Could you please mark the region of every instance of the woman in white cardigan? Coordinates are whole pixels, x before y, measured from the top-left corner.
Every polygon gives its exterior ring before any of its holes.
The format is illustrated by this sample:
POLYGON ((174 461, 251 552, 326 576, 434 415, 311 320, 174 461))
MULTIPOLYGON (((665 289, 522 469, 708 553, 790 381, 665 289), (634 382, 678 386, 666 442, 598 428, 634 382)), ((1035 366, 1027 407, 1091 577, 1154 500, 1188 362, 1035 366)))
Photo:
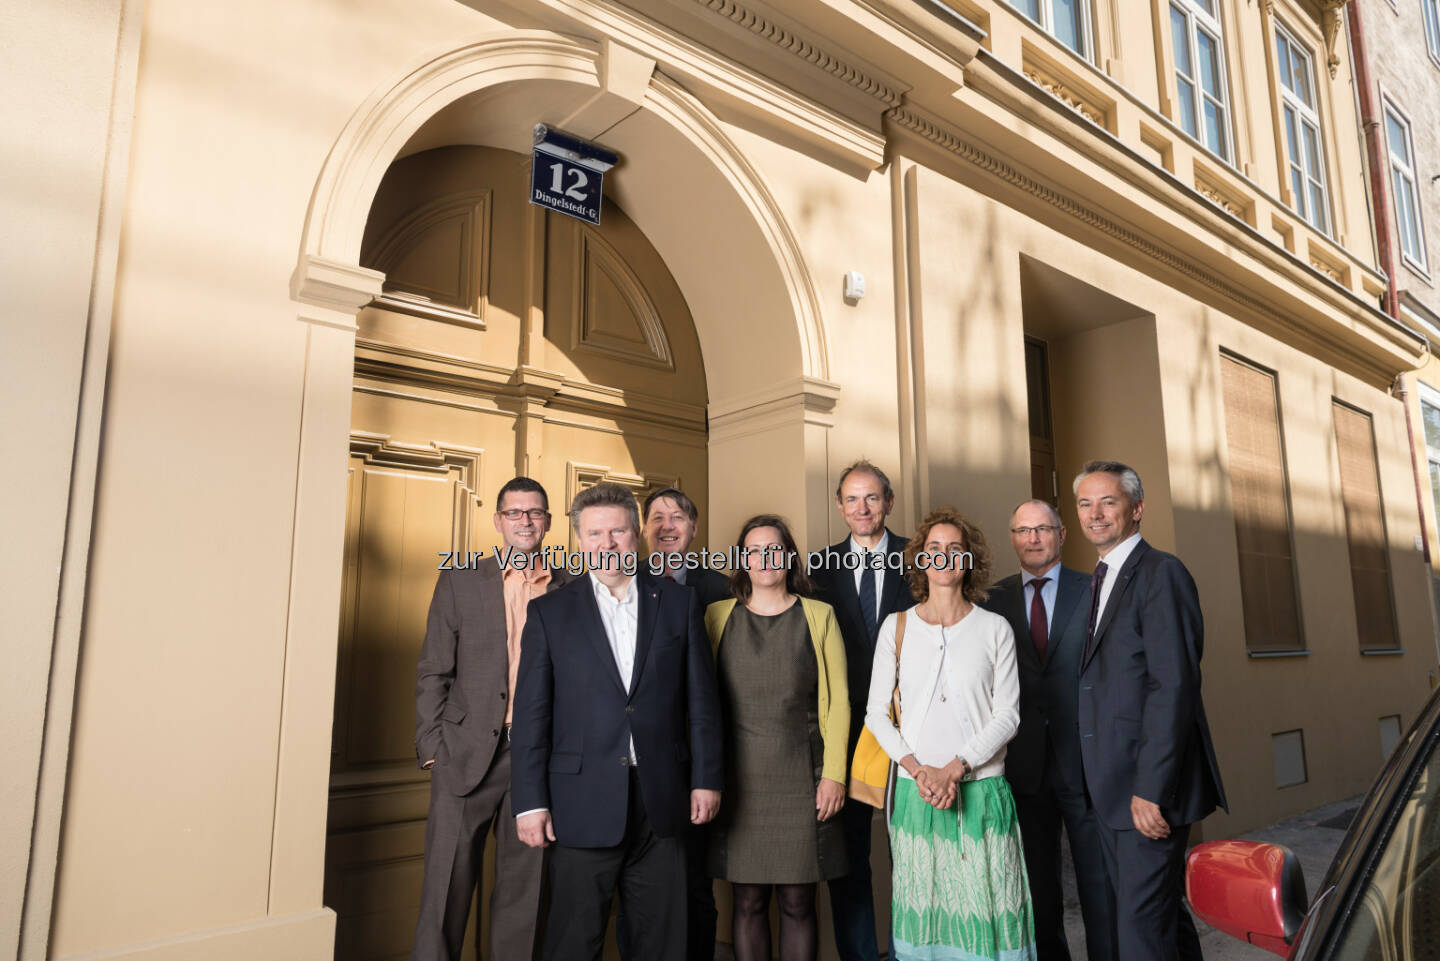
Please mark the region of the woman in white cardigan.
POLYGON ((979 608, 989 582, 990 553, 982 532, 951 507, 930 513, 905 550, 916 608, 887 617, 878 635, 865 723, 898 768, 889 828, 893 866, 892 923, 897 959, 988 959, 1020 961, 1036 958, 1031 904, 1013 798, 1003 774, 1005 751, 1019 724, 1019 683, 1013 632, 1005 618, 979 608), (891 704, 898 667, 899 725, 892 721, 891 704))

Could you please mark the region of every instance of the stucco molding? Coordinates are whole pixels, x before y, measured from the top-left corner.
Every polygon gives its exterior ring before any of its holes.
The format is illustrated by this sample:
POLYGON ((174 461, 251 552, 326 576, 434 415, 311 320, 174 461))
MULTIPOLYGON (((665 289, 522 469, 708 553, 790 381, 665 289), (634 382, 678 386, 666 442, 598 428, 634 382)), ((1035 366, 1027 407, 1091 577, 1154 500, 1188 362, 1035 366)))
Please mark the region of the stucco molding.
POLYGON ((307 322, 353 330, 355 326, 353 317, 363 307, 381 296, 385 274, 367 268, 306 255, 297 266, 291 281, 291 296, 297 302, 319 310, 302 311, 301 319, 307 322))
POLYGON ((899 105, 902 96, 900 92, 819 45, 803 38, 733 0, 694 0, 700 5, 742 27, 834 77, 852 86, 889 107, 899 105))
MULTIPOLYGON (((431 117, 456 100, 496 84, 532 80, 561 81, 599 89, 602 45, 543 31, 512 31, 490 35, 423 58, 414 68, 381 87, 356 111, 338 138, 317 181, 301 239, 301 257, 291 289, 299 301, 333 309, 347 310, 357 296, 351 289, 363 268, 348 266, 357 263, 370 206, 383 174, 411 136, 431 117)), ((653 111, 702 153, 724 177, 765 239, 766 250, 788 292, 791 317, 801 341, 803 375, 828 378, 829 362, 819 301, 799 244, 780 207, 760 176, 702 102, 675 80, 656 69, 645 96, 645 109, 653 111)), ((883 158, 883 137, 875 136, 863 152, 883 158)))
POLYGON ((1320 0, 1322 15, 1322 30, 1324 35, 1329 73, 1332 80, 1336 78, 1340 61, 1337 46, 1343 9, 1350 0, 1320 0))
POLYGON ((733 144, 710 112, 694 97, 667 76, 657 71, 646 107, 685 130, 691 140, 724 175, 732 189, 745 205, 765 237, 769 255, 781 272, 790 301, 788 308, 795 321, 801 341, 802 375, 824 381, 829 377, 829 361, 824 322, 817 292, 800 245, 777 201, 766 185, 766 179, 733 144))
MULTIPOLYGON (((1420 345, 1410 343, 1412 331, 1359 321, 1353 329, 1311 322, 1297 313, 1281 313, 1254 295, 1226 281, 1217 274, 1070 195, 1036 179, 1002 159, 972 143, 937 120, 904 106, 887 111, 889 121, 968 163, 982 172, 1047 204, 1091 228, 1134 249, 1165 268, 1224 297, 1244 312, 1261 319, 1263 328, 1272 331, 1303 331, 1312 341, 1355 365, 1377 382, 1389 383, 1398 365, 1410 364, 1420 345)), ((1313 265, 1306 265, 1329 287, 1348 294, 1334 279, 1319 273, 1313 265)), ((1354 311, 1344 311, 1344 316, 1355 321, 1354 311)))
POLYGON ((808 377, 801 377, 774 386, 711 404, 708 412, 711 441, 729 440, 752 433, 797 423, 826 428, 833 426, 833 412, 840 395, 840 385, 826 380, 808 377))
MULTIPOLYGON (((484 398, 503 409, 517 409, 517 403, 541 413, 549 408, 611 419, 649 423, 686 430, 705 430, 705 410, 701 405, 680 403, 665 397, 572 380, 561 373, 527 366, 513 368, 362 338, 356 341, 355 377, 379 384, 392 384, 428 392, 421 394, 410 392, 404 396, 430 403, 480 409, 473 399, 484 398)), ((357 382, 356 389, 374 393, 385 393, 385 388, 357 382)))

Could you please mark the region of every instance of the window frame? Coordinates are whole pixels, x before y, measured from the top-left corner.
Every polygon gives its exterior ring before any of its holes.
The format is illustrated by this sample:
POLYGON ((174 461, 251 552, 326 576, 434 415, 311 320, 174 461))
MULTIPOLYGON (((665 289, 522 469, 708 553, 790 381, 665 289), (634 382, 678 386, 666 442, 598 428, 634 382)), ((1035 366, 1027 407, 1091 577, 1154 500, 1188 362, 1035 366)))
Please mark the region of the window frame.
POLYGON ((1429 277, 1428 256, 1424 224, 1424 213, 1420 198, 1420 187, 1414 143, 1413 126, 1408 116, 1395 102, 1387 92, 1382 91, 1382 124, 1385 128, 1386 157, 1390 181, 1390 187, 1396 218, 1396 238, 1403 262, 1425 276, 1429 277), (1388 122, 1392 117, 1403 130, 1408 158, 1408 174, 1410 209, 1414 215, 1413 231, 1419 254, 1418 260, 1406 249, 1400 223, 1401 214, 1397 178, 1397 160, 1392 143, 1388 122))
POLYGON ((1057 0, 1034 0, 1039 17, 1033 19, 1020 4, 1021 0, 1007 0, 1008 4, 1026 20, 1039 28, 1063 47, 1092 65, 1096 63, 1096 46, 1092 0, 1076 0, 1080 10, 1080 49, 1072 48, 1055 33, 1053 5, 1057 0))
POLYGON ((1419 0, 1422 10, 1423 27, 1429 56, 1436 65, 1440 67, 1440 0, 1419 0))
POLYGON ((1167 28, 1171 53, 1171 79, 1175 84, 1176 116, 1172 118, 1181 131, 1203 147, 1208 153, 1230 166, 1235 167, 1237 153, 1234 106, 1230 95, 1227 51, 1221 4, 1226 0, 1211 0, 1217 13, 1211 14, 1200 5, 1199 0, 1166 0, 1167 28), (1199 83, 1200 59, 1198 35, 1203 29, 1214 43, 1218 54, 1218 85, 1223 99, 1218 103, 1223 113, 1221 127, 1224 151, 1217 151, 1204 137, 1204 106, 1208 94, 1199 83), (1193 75, 1182 74, 1175 46, 1173 23, 1170 17, 1177 10, 1186 20, 1187 53, 1193 75), (1185 127, 1180 81, 1182 77, 1194 90, 1191 104, 1197 126, 1193 133, 1185 127))
POLYGON ((1333 237, 1335 229, 1333 203, 1329 188, 1325 139, 1320 114, 1320 95, 1315 56, 1311 48, 1277 17, 1274 22, 1275 35, 1276 83, 1278 88, 1279 126, 1284 165, 1284 182, 1292 194, 1292 211, 1311 227, 1327 237, 1333 237), (1303 59, 1306 68, 1308 92, 1314 106, 1309 104, 1283 80, 1285 72, 1293 73, 1292 63, 1287 60, 1282 69, 1279 42, 1283 39, 1289 51, 1297 52, 1303 59), (1286 114, 1287 108, 1294 111, 1297 126, 1295 147, 1300 151, 1302 163, 1298 167, 1304 190, 1296 195, 1293 178, 1297 165, 1291 153, 1286 114), (1313 130, 1315 142, 1315 159, 1319 175, 1318 182, 1303 165, 1306 153, 1303 132, 1307 123, 1313 130), (1324 201, 1323 224, 1316 223, 1312 191, 1317 183, 1324 201))
MULTIPOLYGON (((1429 442, 1429 438, 1424 429, 1425 421, 1424 409, 1427 405, 1440 413, 1440 391, 1425 383, 1417 381, 1418 389, 1418 399, 1421 405, 1421 433, 1424 440, 1428 477, 1432 468, 1440 473, 1440 447, 1432 447, 1429 442)), ((1440 497, 1436 497, 1432 482, 1432 504, 1437 522, 1440 523, 1440 497)))

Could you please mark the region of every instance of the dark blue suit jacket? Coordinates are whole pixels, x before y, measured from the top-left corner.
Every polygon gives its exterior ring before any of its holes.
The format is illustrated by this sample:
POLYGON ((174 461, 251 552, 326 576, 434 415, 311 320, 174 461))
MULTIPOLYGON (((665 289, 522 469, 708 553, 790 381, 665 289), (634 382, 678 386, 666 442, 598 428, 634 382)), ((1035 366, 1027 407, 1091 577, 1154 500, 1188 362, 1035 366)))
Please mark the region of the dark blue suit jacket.
MULTIPOLYGON (((824 551, 825 563, 808 572, 816 587, 818 598, 834 608, 846 650, 848 683, 851 706, 851 746, 852 750, 863 724, 874 658, 875 641, 869 634, 861 611, 854 570, 842 567, 841 558, 849 552, 849 536, 824 551)), ((886 572, 877 613, 877 625, 882 624, 888 615, 915 606, 903 564, 903 550, 909 539, 887 529, 890 570, 886 572)))
POLYGON ((1058 578, 1056 600, 1050 620, 1046 660, 1042 663, 1031 639, 1027 614, 1032 593, 1023 587, 1021 573, 1004 578, 992 587, 983 607, 1007 618, 1015 634, 1021 690, 1020 727, 1008 746, 1005 761, 1005 774, 1016 794, 1033 794, 1040 789, 1047 762, 1047 747, 1054 753, 1055 773, 1062 783, 1078 795, 1084 789, 1078 725, 1078 674, 1085 641, 1090 602, 1090 577, 1062 566, 1051 573, 1058 578))
POLYGON ((579 849, 620 845, 626 829, 630 770, 626 763, 633 735, 642 797, 648 819, 657 837, 672 837, 689 825, 689 794, 692 789, 723 789, 723 751, 719 701, 711 652, 695 591, 641 571, 636 580, 639 608, 634 674, 628 695, 615 663, 588 574, 530 602, 524 631, 513 717, 511 770, 512 810, 517 813, 548 807, 558 843, 579 849))
POLYGON ((1100 613, 1089 657, 1082 660, 1080 673, 1079 726, 1085 780, 1098 817, 1113 830, 1134 829, 1130 806, 1132 794, 1158 804, 1171 825, 1189 825, 1226 803, 1201 696, 1201 659, 1203 651, 1203 623, 1196 585, 1181 560, 1141 541, 1118 572, 1105 609, 1100 613))

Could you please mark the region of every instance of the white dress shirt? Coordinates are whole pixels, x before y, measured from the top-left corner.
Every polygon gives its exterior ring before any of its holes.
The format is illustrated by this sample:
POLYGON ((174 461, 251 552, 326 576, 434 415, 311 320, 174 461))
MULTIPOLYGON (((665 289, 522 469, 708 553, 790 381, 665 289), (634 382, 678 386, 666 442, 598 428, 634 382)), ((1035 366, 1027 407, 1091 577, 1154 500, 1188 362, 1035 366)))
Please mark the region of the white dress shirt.
MULTIPOLYGON (((635 577, 630 578, 624 598, 619 599, 591 572, 589 576, 604 630, 620 676, 627 692, 631 691, 638 634, 638 593, 635 577)), ((633 766, 638 762, 632 733, 629 745, 629 763, 633 766)), ((515 814, 516 819, 534 813, 546 812, 549 808, 536 808, 515 814)))
POLYGON ((1113 588, 1118 579, 1118 574, 1130 555, 1141 541, 1141 535, 1138 531, 1111 549, 1107 555, 1100 559, 1107 567, 1105 578, 1101 586, 1099 603, 1096 609, 1096 622, 1090 626, 1092 633, 1104 618, 1104 614, 1113 588))
MULTIPOLYGON (((860 589, 865 568, 866 554, 885 553, 888 545, 888 532, 882 532, 882 536, 876 547, 868 550, 858 545, 853 536, 848 541, 851 552, 860 555, 861 559, 853 573, 857 595, 860 589)), ((881 610, 881 599, 883 595, 884 580, 887 575, 894 574, 888 568, 888 564, 875 568, 875 609, 878 616, 881 610)))
MULTIPOLYGON (((619 599, 591 572, 590 578, 604 630, 615 660, 619 674, 627 692, 631 691, 638 634, 638 593, 635 577, 629 580, 624 597, 619 599)), ((630 764, 634 765, 637 761, 632 733, 630 740, 629 751, 630 764)))
POLYGON ((1028 625, 1030 621, 1033 590, 1029 584, 1040 578, 1048 578, 1047 583, 1041 586, 1040 591, 1046 614, 1047 636, 1054 620, 1054 611, 1058 590, 1058 581, 1061 565, 1058 561, 1040 575, 1033 575, 1021 569, 1023 599, 1025 615, 1028 625))

